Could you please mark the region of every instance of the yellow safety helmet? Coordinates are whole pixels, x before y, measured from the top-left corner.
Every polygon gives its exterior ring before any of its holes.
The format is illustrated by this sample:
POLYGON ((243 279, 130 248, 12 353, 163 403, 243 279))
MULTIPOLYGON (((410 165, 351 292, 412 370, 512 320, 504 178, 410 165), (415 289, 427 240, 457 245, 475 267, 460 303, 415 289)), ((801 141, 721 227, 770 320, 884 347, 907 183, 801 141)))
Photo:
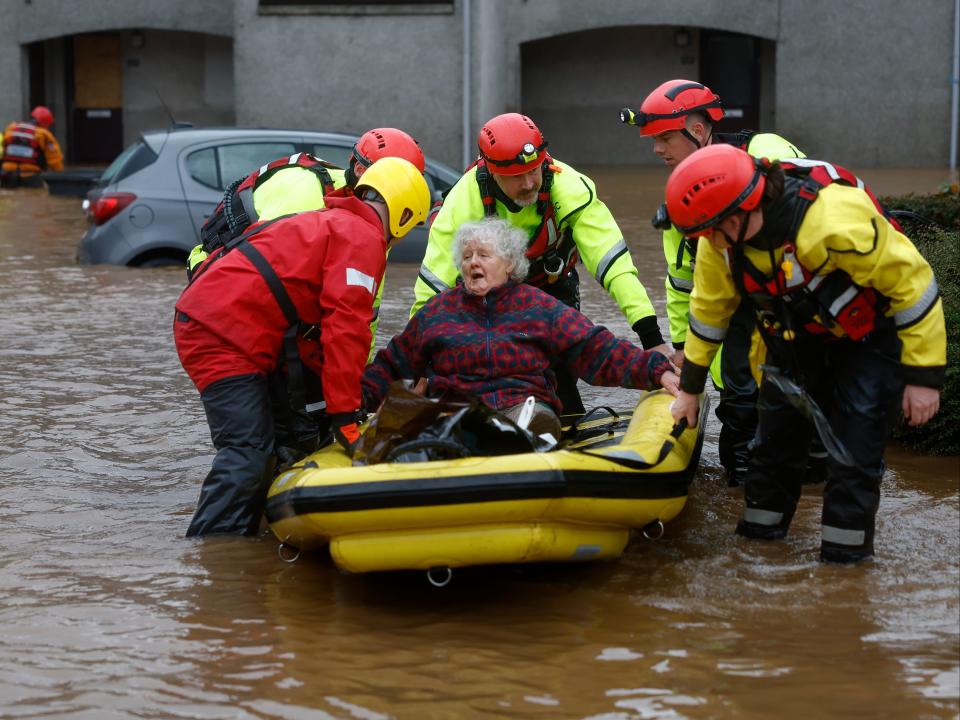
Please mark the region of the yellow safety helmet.
POLYGON ((430 209, 431 197, 427 183, 418 168, 407 160, 396 157, 384 157, 374 162, 361 176, 356 187, 357 196, 365 200, 381 200, 387 205, 389 217, 390 233, 393 237, 402 238, 415 226, 424 222, 430 209))

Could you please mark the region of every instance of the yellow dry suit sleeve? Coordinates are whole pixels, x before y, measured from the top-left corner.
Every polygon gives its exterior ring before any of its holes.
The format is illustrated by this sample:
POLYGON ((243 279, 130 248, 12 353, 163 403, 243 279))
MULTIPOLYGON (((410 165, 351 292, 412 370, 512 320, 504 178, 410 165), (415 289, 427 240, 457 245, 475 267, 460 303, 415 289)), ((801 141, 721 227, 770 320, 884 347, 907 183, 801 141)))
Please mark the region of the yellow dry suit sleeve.
POLYGON ((943 308, 932 269, 910 240, 891 225, 863 191, 853 187, 833 184, 820 190, 817 200, 811 205, 797 234, 797 258, 807 268, 819 268, 817 275, 825 275, 836 269, 845 271, 857 285, 874 289, 890 300, 888 315, 892 317, 903 346, 901 357, 906 383, 938 388, 943 384, 946 362, 946 337, 943 308))
POLYGON ((638 272, 622 234, 610 210, 598 197, 592 180, 564 163, 555 161, 559 171, 554 174, 551 196, 555 206, 558 232, 562 234, 569 228, 584 266, 614 299, 628 322, 638 334, 644 347, 648 348, 663 343, 654 308, 638 276, 638 272))
POLYGON ((730 320, 740 303, 740 298, 724 253, 715 249, 707 240, 701 240, 698 244, 694 275, 694 287, 690 295, 689 314, 689 330, 684 347, 684 362, 681 378, 682 389, 693 394, 699 394, 705 386, 708 370, 727 332, 730 320))
POLYGON ((464 223, 484 218, 484 209, 476 177, 476 168, 471 168, 450 189, 431 225, 424 257, 414 289, 415 299, 410 311, 411 317, 432 297, 454 286, 460 270, 453 263, 453 243, 456 230, 464 223))

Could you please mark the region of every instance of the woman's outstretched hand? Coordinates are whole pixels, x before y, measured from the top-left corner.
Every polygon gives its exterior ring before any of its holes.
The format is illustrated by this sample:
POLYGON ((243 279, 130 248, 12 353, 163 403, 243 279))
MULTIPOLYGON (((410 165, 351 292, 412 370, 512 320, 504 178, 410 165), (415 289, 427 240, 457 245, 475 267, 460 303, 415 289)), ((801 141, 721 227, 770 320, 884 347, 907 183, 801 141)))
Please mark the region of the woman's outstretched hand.
POLYGON ((679 383, 680 381, 678 375, 673 370, 667 370, 662 375, 660 379, 660 384, 662 388, 666 390, 675 397, 679 394, 679 383))

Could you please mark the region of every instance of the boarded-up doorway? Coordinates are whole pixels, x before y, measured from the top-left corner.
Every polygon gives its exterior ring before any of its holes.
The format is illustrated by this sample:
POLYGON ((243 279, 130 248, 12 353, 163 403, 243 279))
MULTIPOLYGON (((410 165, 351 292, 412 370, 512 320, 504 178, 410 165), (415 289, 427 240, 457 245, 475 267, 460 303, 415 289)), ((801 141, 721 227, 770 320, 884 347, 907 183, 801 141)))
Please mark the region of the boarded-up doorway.
POLYGON ((72 154, 74 162, 103 164, 111 162, 122 150, 122 80, 121 39, 118 33, 80 35, 73 37, 73 149, 72 154))

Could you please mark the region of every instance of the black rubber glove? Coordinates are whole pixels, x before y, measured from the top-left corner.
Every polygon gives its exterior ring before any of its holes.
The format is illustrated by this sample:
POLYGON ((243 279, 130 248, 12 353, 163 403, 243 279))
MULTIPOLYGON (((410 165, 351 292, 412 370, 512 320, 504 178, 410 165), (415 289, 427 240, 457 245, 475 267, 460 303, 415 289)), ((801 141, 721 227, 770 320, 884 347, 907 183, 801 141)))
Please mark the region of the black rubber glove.
POLYGON ((362 411, 358 410, 350 413, 330 414, 331 426, 334 437, 339 444, 344 448, 349 456, 353 456, 356 445, 360 438, 359 423, 364 417, 362 411))

